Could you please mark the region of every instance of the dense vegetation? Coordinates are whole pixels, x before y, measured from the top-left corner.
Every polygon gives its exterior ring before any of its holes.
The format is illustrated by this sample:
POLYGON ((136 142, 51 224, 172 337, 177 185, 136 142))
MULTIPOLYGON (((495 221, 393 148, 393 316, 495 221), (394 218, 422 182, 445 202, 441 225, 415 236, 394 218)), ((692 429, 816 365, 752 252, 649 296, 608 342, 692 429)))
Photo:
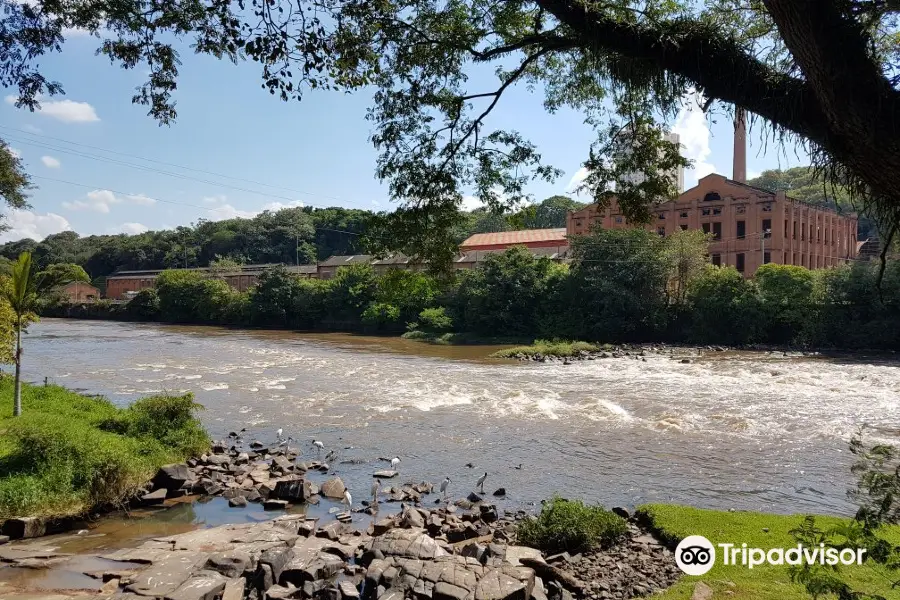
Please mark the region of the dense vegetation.
POLYGON ((517 533, 518 542, 540 549, 549 555, 564 552, 575 554, 603 545, 609 545, 622 537, 628 529, 627 523, 623 518, 600 506, 589 506, 578 500, 568 500, 555 496, 545 501, 538 516, 524 521, 518 526, 517 533))
POLYGON ((158 396, 139 400, 127 408, 118 408, 105 399, 84 396, 57 386, 23 386, 23 416, 12 417, 13 382, 8 376, 0 379, 0 518, 25 515, 64 516, 80 515, 92 509, 118 505, 130 497, 153 476, 159 465, 180 461, 205 451, 210 441, 193 413, 199 408, 190 394, 182 396, 158 396))
POLYGON ((704 234, 688 231, 665 238, 644 230, 609 230, 572 240, 572 264, 561 265, 518 248, 490 257, 482 267, 439 278, 420 272, 394 270, 379 276, 367 264, 342 268, 333 280, 300 280, 279 267, 264 272, 257 286, 245 294, 232 290, 223 280, 197 272, 171 271, 161 274, 156 289, 143 291, 125 307, 44 305, 43 315, 115 318, 297 329, 334 329, 394 333, 412 330, 415 337, 453 339, 452 332, 497 339, 578 339, 591 342, 676 341, 709 344, 741 344, 768 343, 855 348, 900 349, 900 263, 890 262, 879 289, 876 266, 866 263, 813 271, 798 266, 764 265, 753 279, 745 279, 732 267, 719 268, 707 265, 704 234))

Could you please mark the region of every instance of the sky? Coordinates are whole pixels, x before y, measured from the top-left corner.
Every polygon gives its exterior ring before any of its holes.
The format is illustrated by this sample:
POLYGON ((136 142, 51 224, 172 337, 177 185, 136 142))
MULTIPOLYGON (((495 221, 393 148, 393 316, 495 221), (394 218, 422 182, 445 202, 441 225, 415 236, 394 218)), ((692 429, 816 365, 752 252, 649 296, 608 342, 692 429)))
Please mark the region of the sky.
MULTIPOLYGON (((372 93, 308 92, 301 102, 283 102, 261 88, 260 68, 251 63, 237 65, 184 51, 176 95, 178 118, 172 126, 159 126, 142 106, 130 103, 134 90, 146 77, 146 68, 125 70, 94 54, 99 40, 77 33, 68 39, 62 52, 42 60, 44 75, 62 82, 67 94, 43 99, 40 112, 14 108, 15 89, 4 90, 0 104, 0 136, 20 155, 37 188, 30 194, 31 209, 5 211, 10 230, 0 234, 0 242, 30 237, 37 240, 68 229, 83 235, 133 233, 191 224, 198 220, 253 216, 263 210, 305 205, 387 210, 392 208, 386 185, 375 178, 376 152, 368 140, 372 128, 365 117, 372 93)), ((556 183, 534 182, 528 190, 537 201, 552 195, 571 193, 585 174, 582 165, 594 136, 579 113, 566 109, 550 115, 543 110, 540 90, 531 92, 521 86, 504 95, 491 118, 490 126, 517 129, 536 144, 545 161, 566 172, 556 183)), ((685 174, 685 187, 692 187, 698 178, 714 171, 731 176, 733 127, 726 117, 709 120, 692 101, 686 103, 670 126, 680 135, 686 157, 696 162, 685 174)), ((750 127, 748 155, 748 178, 764 170, 806 164, 805 158, 760 142, 758 128, 750 127)), ((472 90, 493 91, 495 81, 478 73, 472 80, 472 90)), ((463 206, 473 208, 478 202, 467 196, 463 206)))

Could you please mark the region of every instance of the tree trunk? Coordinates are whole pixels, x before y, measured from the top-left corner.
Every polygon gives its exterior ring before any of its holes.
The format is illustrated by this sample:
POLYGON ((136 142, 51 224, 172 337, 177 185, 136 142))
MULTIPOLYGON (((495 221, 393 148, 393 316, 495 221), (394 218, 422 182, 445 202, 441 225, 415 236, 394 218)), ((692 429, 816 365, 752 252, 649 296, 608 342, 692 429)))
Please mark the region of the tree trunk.
POLYGON ((20 416, 22 412, 21 399, 21 356, 22 352, 21 345, 21 317, 17 321, 17 337, 16 344, 15 367, 14 400, 14 416, 20 416))

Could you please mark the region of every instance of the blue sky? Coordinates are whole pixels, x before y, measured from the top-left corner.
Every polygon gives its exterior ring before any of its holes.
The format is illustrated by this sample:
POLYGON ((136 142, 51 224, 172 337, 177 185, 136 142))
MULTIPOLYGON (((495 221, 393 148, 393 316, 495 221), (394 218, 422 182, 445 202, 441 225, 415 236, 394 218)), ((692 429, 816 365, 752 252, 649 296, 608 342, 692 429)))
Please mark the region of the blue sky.
MULTIPOLYGON (((376 154, 368 140, 370 126, 364 117, 371 98, 369 93, 308 92, 302 102, 283 103, 261 88, 259 70, 255 64, 236 65, 184 51, 176 95, 179 117, 174 125, 160 128, 144 107, 130 103, 134 88, 146 77, 143 67, 128 72, 93 54, 99 40, 77 34, 68 40, 63 53, 43 60, 44 73, 63 82, 67 95, 44 100, 40 113, 14 108, 14 90, 5 90, 0 105, 0 134, 23 159, 39 188, 33 191, 30 211, 8 211, 7 222, 12 229, 0 235, 0 242, 27 237, 38 239, 69 228, 81 234, 131 233, 192 223, 201 218, 216 219, 253 215, 262 210, 298 205, 339 206, 377 210, 391 208, 386 186, 374 177, 376 154)), ((565 109, 551 116, 542 109, 540 93, 530 93, 522 87, 503 97, 490 126, 518 129, 537 145, 545 160, 566 172, 555 184, 535 182, 529 190, 537 200, 573 189, 593 135, 579 114, 565 109)), ((696 161, 695 168, 685 173, 685 185, 690 188, 699 176, 715 171, 731 176, 732 127, 725 117, 711 124, 698 109, 682 110, 672 128, 680 134, 686 156, 696 161)), ((805 164, 803 160, 770 145, 766 150, 751 129, 748 168, 750 178, 765 169, 805 164)), ((493 89, 491 80, 480 76, 472 80, 479 91, 493 89)))

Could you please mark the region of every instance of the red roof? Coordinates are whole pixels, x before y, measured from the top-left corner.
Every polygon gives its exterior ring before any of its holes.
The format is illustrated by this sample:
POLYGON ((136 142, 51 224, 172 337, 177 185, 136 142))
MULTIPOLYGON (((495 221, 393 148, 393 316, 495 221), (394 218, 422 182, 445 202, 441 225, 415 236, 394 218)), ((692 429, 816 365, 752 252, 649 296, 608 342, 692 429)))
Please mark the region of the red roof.
POLYGON ((539 229, 486 233, 474 234, 463 242, 460 247, 475 247, 493 245, 513 245, 537 242, 555 242, 559 245, 567 245, 566 228, 554 228, 552 229, 539 229))

